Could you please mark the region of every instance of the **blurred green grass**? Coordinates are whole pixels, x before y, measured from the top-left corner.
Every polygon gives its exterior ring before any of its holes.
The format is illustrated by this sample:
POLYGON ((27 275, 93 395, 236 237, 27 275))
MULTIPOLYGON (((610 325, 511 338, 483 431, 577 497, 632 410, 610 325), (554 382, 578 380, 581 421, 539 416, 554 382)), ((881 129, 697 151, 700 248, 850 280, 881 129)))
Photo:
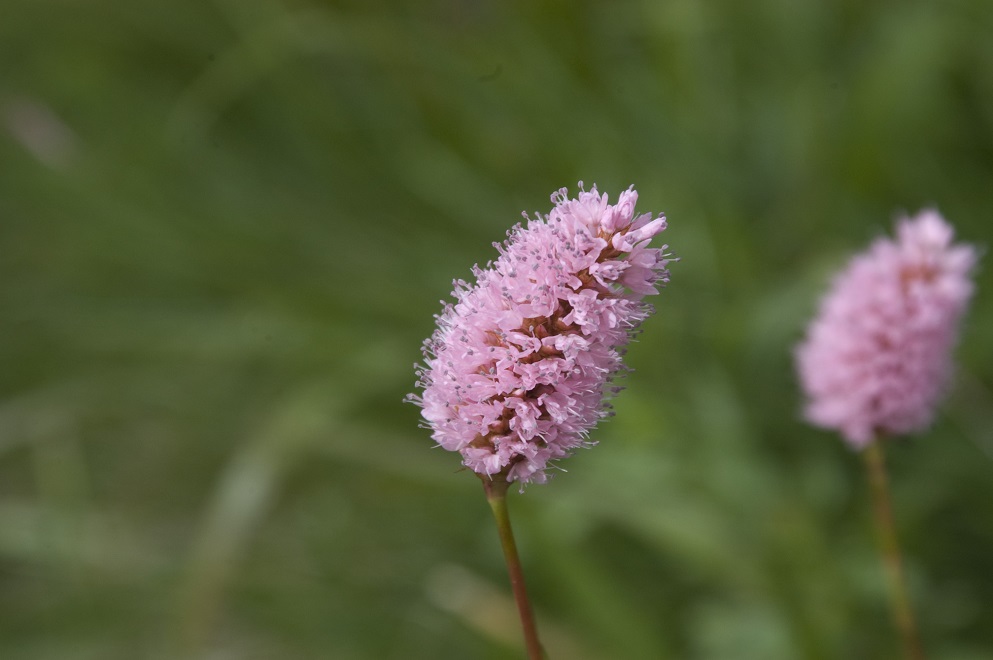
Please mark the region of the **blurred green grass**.
MULTIPOLYGON (((0 19, 0 652, 3 658, 521 658, 499 546, 477 483, 417 427, 417 409, 399 403, 414 381, 411 366, 453 279, 486 260, 521 210, 546 211, 550 192, 581 179, 613 194, 634 182, 644 208, 668 213, 667 241, 681 259, 628 361, 635 368, 595 449, 571 458, 554 481, 510 502, 536 607, 554 658, 888 658, 895 653, 858 462, 835 438, 800 424, 790 352, 831 272, 902 211, 935 204, 969 241, 987 246, 993 204, 993 7, 981 0, 893 3, 692 2, 547 3, 431 2, 13 0, 0 19)), ((962 378, 933 430, 890 451, 898 519, 924 636, 934 657, 967 660, 993 655, 993 284, 986 266, 961 344, 962 378)))

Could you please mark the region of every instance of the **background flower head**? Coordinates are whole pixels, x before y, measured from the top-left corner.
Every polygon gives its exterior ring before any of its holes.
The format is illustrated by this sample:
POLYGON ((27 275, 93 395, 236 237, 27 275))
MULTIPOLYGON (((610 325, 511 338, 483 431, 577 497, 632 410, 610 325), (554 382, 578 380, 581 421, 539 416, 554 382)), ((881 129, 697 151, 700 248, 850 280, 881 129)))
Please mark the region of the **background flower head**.
POLYGON ((634 331, 653 310, 641 298, 658 292, 657 285, 668 281, 666 246, 649 248, 651 238, 666 228, 665 218, 634 214, 637 194, 632 187, 622 193, 614 206, 594 187, 586 192, 581 185, 577 198, 569 198, 565 188, 554 193, 552 212, 513 227, 503 244, 495 244, 500 256, 484 268, 474 267, 475 282, 455 281, 455 302, 443 308, 436 331, 424 344, 425 362, 417 368, 423 395, 412 395, 440 447, 461 453, 464 465, 482 475, 504 474, 509 481, 545 482, 549 463, 588 443, 588 433, 610 410, 604 399, 618 390, 609 383, 622 366, 621 353, 634 331))
POLYGON ((913 218, 899 220, 895 240, 880 237, 867 252, 854 257, 846 269, 837 276, 795 354, 800 380, 808 399, 804 415, 812 424, 838 430, 849 443, 860 448, 880 435, 899 435, 921 430, 931 423, 936 405, 948 383, 952 368, 951 355, 957 336, 959 323, 974 288, 969 276, 978 258, 972 246, 953 244, 953 228, 934 210, 925 210, 913 218))

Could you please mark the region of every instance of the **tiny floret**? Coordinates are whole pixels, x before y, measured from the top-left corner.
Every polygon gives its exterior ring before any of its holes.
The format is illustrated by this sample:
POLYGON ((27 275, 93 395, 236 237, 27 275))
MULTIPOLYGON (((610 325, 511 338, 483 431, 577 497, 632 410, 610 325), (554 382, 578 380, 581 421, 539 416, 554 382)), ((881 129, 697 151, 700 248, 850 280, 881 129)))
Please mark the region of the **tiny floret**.
POLYGON ((953 229, 936 211, 927 210, 898 222, 895 240, 879 238, 868 251, 853 258, 846 269, 837 276, 795 354, 800 381, 807 398, 805 417, 814 425, 837 430, 850 445, 860 449, 878 437, 912 433, 925 429, 932 421, 937 403, 947 388, 952 371, 951 353, 957 339, 958 327, 974 288, 970 277, 978 256, 973 246, 953 243, 953 229))
POLYGON ((554 207, 547 216, 538 215, 512 228, 503 244, 494 244, 500 255, 485 268, 473 267, 476 282, 454 281, 454 304, 447 304, 437 319, 437 330, 424 342, 424 362, 417 367, 421 394, 407 397, 419 406, 433 437, 443 449, 460 452, 463 464, 480 475, 501 475, 508 481, 544 483, 551 463, 590 443, 587 435, 610 410, 605 398, 615 392, 611 380, 623 368, 621 354, 633 333, 654 310, 641 299, 668 281, 666 246, 648 247, 652 237, 665 229, 665 218, 634 214, 637 193, 632 188, 622 193, 614 206, 595 187, 585 192, 581 182, 578 197, 572 200, 564 188, 551 195, 554 207))

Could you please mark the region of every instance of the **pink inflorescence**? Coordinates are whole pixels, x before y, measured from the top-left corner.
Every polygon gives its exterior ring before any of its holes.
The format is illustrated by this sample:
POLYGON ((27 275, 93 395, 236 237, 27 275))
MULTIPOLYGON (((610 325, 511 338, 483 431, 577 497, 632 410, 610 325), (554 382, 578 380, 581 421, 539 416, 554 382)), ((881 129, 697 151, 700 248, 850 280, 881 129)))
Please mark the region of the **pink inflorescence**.
POLYGON ((838 430, 853 447, 862 448, 880 436, 906 434, 927 428, 933 417, 935 408, 948 383, 952 371, 951 352, 957 339, 958 325, 974 289, 969 276, 978 258, 971 245, 952 245, 953 230, 936 211, 929 210, 898 223, 896 241, 880 237, 868 252, 858 255, 834 281, 802 343, 795 352, 800 381, 807 395, 806 418, 815 425, 838 430))
POLYGON ((408 399, 419 405, 433 437, 444 449, 461 452, 464 465, 481 475, 502 475, 509 481, 544 483, 549 462, 569 455, 575 448, 588 445, 587 434, 610 411, 604 397, 621 389, 610 384, 614 375, 623 368, 621 354, 635 330, 654 310, 641 298, 658 292, 656 285, 668 281, 666 246, 649 248, 650 239, 666 228, 665 218, 633 214, 638 194, 632 188, 622 193, 614 206, 595 189, 581 190, 577 199, 569 199, 564 188, 552 195, 555 206, 547 217, 538 216, 512 228, 503 244, 494 243, 500 256, 485 268, 473 267, 476 283, 454 281, 456 304, 447 304, 437 319, 437 329, 424 345, 425 362, 417 367, 422 396, 410 395, 408 399))

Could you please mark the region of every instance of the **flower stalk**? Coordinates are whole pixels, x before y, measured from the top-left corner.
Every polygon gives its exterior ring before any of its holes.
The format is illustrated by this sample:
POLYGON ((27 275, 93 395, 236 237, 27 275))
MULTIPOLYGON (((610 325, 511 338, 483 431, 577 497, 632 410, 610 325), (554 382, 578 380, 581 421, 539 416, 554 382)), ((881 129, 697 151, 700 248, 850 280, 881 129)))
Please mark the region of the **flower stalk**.
POLYGON ((495 475, 491 477, 480 475, 484 490, 496 522, 503 552, 507 566, 514 597, 518 610, 529 660, 541 660, 545 657, 540 643, 531 605, 527 594, 523 572, 512 530, 506 500, 509 483, 503 475, 495 475))
POLYGON ((904 657, 908 660, 924 660, 924 655, 907 589, 889 493, 889 484, 881 440, 877 439, 868 445, 862 453, 865 461, 872 500, 872 506, 877 536, 885 572, 891 611, 895 625, 900 636, 904 657))

